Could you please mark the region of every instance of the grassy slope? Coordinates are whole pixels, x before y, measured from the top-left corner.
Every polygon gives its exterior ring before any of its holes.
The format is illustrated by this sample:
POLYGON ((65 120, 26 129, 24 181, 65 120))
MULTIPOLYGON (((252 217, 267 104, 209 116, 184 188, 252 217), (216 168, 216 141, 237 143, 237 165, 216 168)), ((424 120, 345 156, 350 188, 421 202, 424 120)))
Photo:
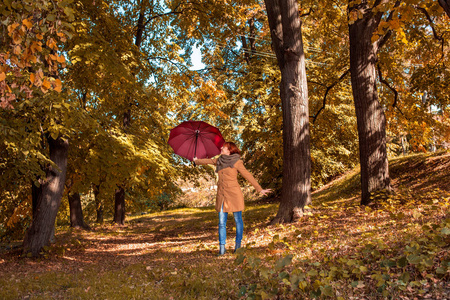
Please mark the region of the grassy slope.
MULTIPOLYGON (((276 214, 277 204, 250 202, 244 214, 246 248, 238 253, 217 257, 217 214, 212 208, 176 210, 129 218, 126 227, 101 226, 90 232, 64 229, 57 234, 58 242, 47 251, 44 258, 37 260, 19 257, 18 252, 0 253, 0 299, 7 299, 134 299, 202 299, 271 298, 292 299, 317 297, 335 299, 423 298, 444 299, 449 295, 450 227, 449 212, 450 190, 450 154, 418 155, 391 160, 390 166, 395 195, 379 195, 372 207, 360 207, 358 202, 359 186, 359 173, 353 171, 313 194, 313 204, 304 218, 296 224, 269 226, 268 221, 276 214)), ((230 251, 234 244, 233 220, 230 215, 228 245, 230 251)))

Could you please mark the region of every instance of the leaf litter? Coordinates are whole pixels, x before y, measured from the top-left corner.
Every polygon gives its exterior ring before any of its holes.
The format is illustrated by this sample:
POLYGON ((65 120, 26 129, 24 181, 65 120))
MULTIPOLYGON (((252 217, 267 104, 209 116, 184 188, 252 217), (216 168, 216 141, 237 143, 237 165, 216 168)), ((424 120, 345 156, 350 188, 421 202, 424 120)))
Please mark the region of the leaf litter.
POLYGON ((290 224, 270 225, 268 221, 276 214, 277 204, 269 201, 248 202, 244 217, 244 247, 233 255, 234 239, 233 220, 228 221, 227 254, 218 258, 216 212, 211 208, 189 208, 131 217, 125 226, 98 225, 91 231, 63 228, 57 233, 57 242, 46 250, 40 259, 23 258, 18 249, 0 253, 0 283, 3 287, 0 295, 1 299, 77 299, 82 298, 127 299, 239 299, 378 299, 382 298, 409 299, 448 299, 450 270, 449 168, 441 168, 450 163, 450 155, 446 153, 438 155, 418 155, 391 160, 391 175, 395 192, 377 195, 370 206, 359 206, 358 173, 354 171, 313 193, 313 203, 298 222, 290 224))

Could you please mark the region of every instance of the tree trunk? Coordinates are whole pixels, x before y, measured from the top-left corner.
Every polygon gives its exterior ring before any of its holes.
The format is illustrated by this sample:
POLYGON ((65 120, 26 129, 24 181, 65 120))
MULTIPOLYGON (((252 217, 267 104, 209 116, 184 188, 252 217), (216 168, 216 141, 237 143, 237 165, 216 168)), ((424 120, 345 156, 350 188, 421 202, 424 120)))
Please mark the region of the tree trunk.
POLYGON ((90 229, 90 228, 84 221, 83 212, 82 210, 80 194, 77 192, 68 195, 68 198, 70 210, 70 226, 76 228, 90 229))
POLYGON ((96 223, 103 224, 104 220, 104 213, 103 204, 101 200, 97 201, 96 202, 97 207, 96 212, 96 223))
MULTIPOLYGON (((113 223, 123 225, 125 218, 125 187, 122 186, 115 190, 115 207, 113 223)), ((135 39, 135 45, 139 48, 141 46, 145 29, 145 3, 141 2, 140 12, 137 24, 137 29, 135 39)), ((129 101, 129 108, 124 112, 123 117, 123 129, 125 133, 126 133, 131 124, 131 107, 133 104, 132 98, 129 101)))
POLYGON ((124 225, 125 215, 125 191, 123 187, 119 187, 115 192, 115 211, 113 223, 119 224, 120 225, 124 225))
POLYGON ((303 216, 303 207, 311 202, 311 193, 310 172, 311 166, 310 151, 309 116, 307 81, 300 19, 296 0, 265 0, 266 4, 273 45, 281 72, 280 95, 282 103, 283 117, 283 177, 281 201, 278 212, 272 223, 292 222, 303 216))
POLYGON ((60 137, 55 140, 50 135, 48 139, 50 154, 50 159, 56 164, 56 168, 49 166, 46 173, 46 179, 38 193, 36 200, 36 207, 32 223, 25 236, 23 244, 25 253, 31 252, 32 256, 38 256, 42 248, 50 243, 54 229, 56 217, 63 193, 66 174, 68 150, 69 145, 68 141, 60 137))
POLYGON ((145 11, 144 4, 142 1, 141 4, 139 16, 137 24, 137 29, 135 39, 135 44, 139 49, 142 43, 143 37, 143 36, 145 29, 145 11))
POLYGON ((364 12, 363 17, 358 19, 353 24, 349 24, 350 51, 350 61, 351 81, 356 113, 359 142, 361 177, 361 204, 366 205, 370 203, 370 197, 371 193, 381 190, 390 190, 390 183, 388 162, 386 144, 386 131, 385 133, 386 122, 384 110, 379 101, 378 96, 376 82, 376 76, 377 44, 371 41, 374 30, 376 30, 381 19, 382 13, 374 14, 370 9, 366 0, 360 4, 349 8, 350 13, 353 10, 364 12))
POLYGON ((36 215, 38 199, 39 196, 42 192, 42 181, 40 180, 39 179, 40 185, 39 187, 32 182, 32 218, 34 219, 36 215))
POLYGON ((448 16, 449 18, 450 16, 450 0, 438 0, 439 3, 444 10, 448 16))
POLYGON ((248 20, 249 30, 249 32, 248 37, 244 35, 241 36, 242 47, 244 50, 244 56, 247 64, 251 66, 251 61, 256 51, 255 29, 255 24, 254 17, 253 17, 248 20), (248 44, 247 42, 248 39, 248 44))
MULTIPOLYGON (((39 197, 42 192, 43 180, 40 179, 39 182, 40 182, 40 186, 38 188, 33 182, 32 185, 32 219, 34 219, 36 215, 37 210, 38 202, 39 197)), ((53 228, 51 232, 51 237, 50 235, 49 243, 54 243, 55 241, 55 229, 53 225, 53 228)))
POLYGON ((96 223, 102 224, 104 222, 103 209, 103 205, 102 201, 99 196, 100 188, 100 186, 95 184, 93 186, 94 197, 96 205, 96 223))

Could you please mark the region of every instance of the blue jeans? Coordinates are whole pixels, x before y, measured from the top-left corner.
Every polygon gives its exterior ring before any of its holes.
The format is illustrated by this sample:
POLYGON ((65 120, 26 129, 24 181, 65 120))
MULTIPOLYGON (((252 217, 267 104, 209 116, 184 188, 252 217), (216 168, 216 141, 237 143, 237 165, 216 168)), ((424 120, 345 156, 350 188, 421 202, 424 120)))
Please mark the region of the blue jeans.
MULTIPOLYGON (((223 212, 223 204, 221 210, 219 213, 219 239, 220 245, 225 245, 226 243, 226 225, 228 214, 227 212, 223 212)), ((242 211, 238 211, 240 212, 233 212, 234 220, 235 218, 236 230, 236 244, 240 247, 243 235, 243 228, 244 228, 242 216, 242 211)))

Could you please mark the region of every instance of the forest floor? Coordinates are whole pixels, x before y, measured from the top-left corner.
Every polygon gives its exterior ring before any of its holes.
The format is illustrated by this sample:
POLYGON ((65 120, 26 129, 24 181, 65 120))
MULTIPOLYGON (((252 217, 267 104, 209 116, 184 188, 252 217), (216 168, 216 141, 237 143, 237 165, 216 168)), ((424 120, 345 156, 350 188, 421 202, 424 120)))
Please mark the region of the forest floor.
POLYGON ((307 209, 304 217, 296 223, 281 225, 268 225, 277 212, 278 204, 265 199, 248 202, 244 214, 244 247, 233 255, 235 222, 230 214, 228 224, 227 255, 218 257, 217 214, 213 208, 187 208, 129 217, 125 226, 96 225, 91 231, 66 228, 59 229, 56 235, 57 241, 38 259, 22 257, 19 250, 1 251, 0 256, 0 299, 257 299, 450 299, 450 153, 441 153, 430 155, 414 155, 390 160, 390 173, 395 193, 379 193, 371 206, 359 206, 359 172, 353 171, 313 193, 313 204, 307 209))

